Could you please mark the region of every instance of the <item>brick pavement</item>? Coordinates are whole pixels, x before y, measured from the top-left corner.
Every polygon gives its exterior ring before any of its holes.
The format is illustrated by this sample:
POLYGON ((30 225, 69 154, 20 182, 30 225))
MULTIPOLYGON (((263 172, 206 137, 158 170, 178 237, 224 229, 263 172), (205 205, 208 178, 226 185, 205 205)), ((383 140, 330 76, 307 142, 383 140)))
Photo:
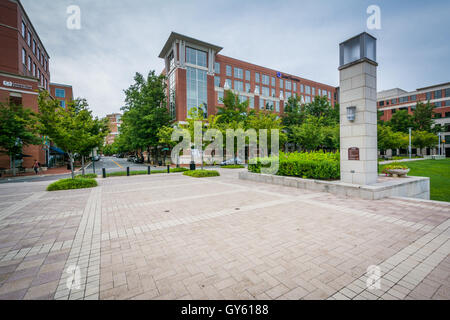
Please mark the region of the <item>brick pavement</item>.
POLYGON ((329 194, 239 180, 236 170, 221 170, 222 177, 196 179, 177 174, 108 178, 100 181, 100 186, 93 189, 62 191, 49 193, 44 191, 48 182, 34 182, 0 185, 0 299, 450 299, 450 204, 395 198, 374 201, 345 198, 329 194), (379 289, 368 288, 368 266, 380 267, 379 289), (78 270, 80 276, 78 282, 69 271, 78 270))

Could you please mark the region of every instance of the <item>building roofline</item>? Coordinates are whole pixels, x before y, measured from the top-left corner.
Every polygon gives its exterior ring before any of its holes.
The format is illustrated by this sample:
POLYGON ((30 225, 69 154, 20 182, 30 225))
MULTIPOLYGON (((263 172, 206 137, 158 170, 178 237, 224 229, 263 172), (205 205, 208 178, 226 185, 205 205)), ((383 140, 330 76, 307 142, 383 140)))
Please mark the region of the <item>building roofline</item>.
POLYGON ((252 63, 239 59, 227 56, 220 54, 218 54, 219 56, 234 60, 235 60, 238 62, 242 62, 256 67, 265 69, 277 72, 281 72, 281 74, 282 74, 303 80, 305 80, 314 83, 324 85, 326 85, 333 88, 337 88, 339 86, 335 86, 320 82, 312 80, 302 77, 288 73, 284 72, 274 69, 266 67, 252 63))
POLYGON ((177 39, 179 39, 187 41, 197 45, 208 47, 213 49, 217 52, 216 53, 220 52, 223 48, 219 46, 206 42, 187 36, 172 31, 169 37, 163 47, 158 57, 160 58, 164 58, 167 52, 170 50, 172 42, 177 39))
POLYGON ((49 85, 58 86, 68 87, 72 88, 72 85, 69 85, 57 83, 52 82, 50 83, 49 84, 49 85))
MULTIPOLYGON (((34 26, 25 9, 21 3, 21 1, 19 0, 9 0, 15 2, 20 6, 20 7, 25 16, 28 20, 33 30, 35 35, 38 39, 42 46, 42 47, 47 55, 48 59, 50 59, 50 56, 46 49, 44 45, 44 43, 40 38, 38 34, 38 33, 34 27, 34 26)), ((18 29, 19 31, 19 28, 18 29)))
POLYGON ((437 87, 442 86, 450 85, 450 82, 445 82, 447 83, 443 83, 434 85, 421 88, 416 89, 416 91, 424 90, 437 87))

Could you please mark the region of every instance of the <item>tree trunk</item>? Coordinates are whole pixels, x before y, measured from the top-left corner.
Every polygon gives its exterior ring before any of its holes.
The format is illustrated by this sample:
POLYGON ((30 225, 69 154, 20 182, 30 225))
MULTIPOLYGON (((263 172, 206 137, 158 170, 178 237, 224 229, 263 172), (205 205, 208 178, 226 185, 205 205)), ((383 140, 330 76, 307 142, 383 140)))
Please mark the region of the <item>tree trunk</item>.
POLYGON ((69 158, 71 170, 71 175, 73 180, 75 178, 74 171, 74 160, 72 155, 70 154, 69 153, 69 158))
POLYGON ((16 176, 16 171, 15 160, 15 156, 13 153, 12 158, 12 162, 13 172, 13 176, 16 176))
POLYGON ((84 159, 84 155, 82 155, 82 160, 81 158, 82 162, 82 175, 85 175, 85 166, 84 159))

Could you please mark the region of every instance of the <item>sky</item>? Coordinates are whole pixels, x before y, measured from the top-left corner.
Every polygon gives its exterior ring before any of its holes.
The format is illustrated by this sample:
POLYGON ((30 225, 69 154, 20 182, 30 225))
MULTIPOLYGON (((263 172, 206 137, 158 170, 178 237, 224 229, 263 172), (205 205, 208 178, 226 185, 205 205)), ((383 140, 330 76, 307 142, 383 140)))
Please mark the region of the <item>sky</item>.
POLYGON ((171 31, 176 32, 223 47, 221 54, 316 81, 335 86, 339 86, 339 43, 366 30, 377 38, 378 91, 399 87, 408 91, 431 85, 450 81, 450 1, 406 1, 324 0, 302 1, 230 0, 224 1, 204 0, 21 0, 50 57, 51 82, 69 84, 73 86, 75 97, 86 98, 95 115, 102 117, 110 113, 119 112, 124 103, 124 92, 132 83, 136 71, 146 75, 151 69, 160 74, 165 64, 158 56, 171 31), (81 28, 77 30, 67 29, 67 8, 70 4, 80 7, 81 28), (368 29, 367 20, 371 15, 366 12, 370 5, 379 5, 381 26, 379 30, 368 29))

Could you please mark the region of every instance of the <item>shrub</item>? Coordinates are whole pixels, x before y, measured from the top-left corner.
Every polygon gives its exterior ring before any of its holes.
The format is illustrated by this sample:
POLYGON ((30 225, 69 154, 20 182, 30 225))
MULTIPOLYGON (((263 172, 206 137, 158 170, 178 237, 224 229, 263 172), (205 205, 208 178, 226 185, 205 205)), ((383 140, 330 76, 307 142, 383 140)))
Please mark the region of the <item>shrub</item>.
MULTIPOLYGON (((115 172, 107 173, 107 177, 121 176, 125 176, 127 175, 126 171, 119 171, 115 172)), ((147 170, 139 170, 137 171, 130 171, 130 176, 139 175, 146 175, 148 174, 147 170)), ((182 167, 178 167, 180 168, 171 168, 170 171, 171 173, 175 173, 182 172, 190 170, 189 169, 182 167)), ((151 170, 151 174, 154 174, 167 173, 167 169, 163 170, 151 170)))
POLYGON ((91 174, 77 175, 74 177, 77 179, 84 178, 88 178, 90 179, 99 177, 98 176, 98 175, 93 173, 89 173, 91 174))
MULTIPOLYGON (((327 153, 321 151, 317 152, 300 152, 286 153, 280 152, 279 159, 279 169, 276 175, 285 176, 294 176, 309 179, 331 180, 332 179, 340 179, 340 162, 339 153, 327 153)), ((258 158, 256 164, 249 164, 248 169, 250 172, 261 173, 261 167, 270 167, 270 162, 277 159, 267 157, 269 158, 259 159, 258 158), (263 164, 264 161, 267 164, 263 164)))
POLYGON ((220 176, 219 172, 214 170, 193 170, 191 171, 187 171, 182 174, 184 175, 198 178, 209 177, 220 176))
POLYGON ((98 185, 96 180, 94 179, 82 178, 73 179, 69 178, 71 179, 62 179, 55 182, 51 184, 47 187, 47 191, 67 190, 71 189, 75 189, 90 188, 95 187, 98 185))
POLYGON ((245 167, 244 165, 233 164, 235 165, 225 165, 221 166, 221 168, 232 169, 246 168, 245 167))

